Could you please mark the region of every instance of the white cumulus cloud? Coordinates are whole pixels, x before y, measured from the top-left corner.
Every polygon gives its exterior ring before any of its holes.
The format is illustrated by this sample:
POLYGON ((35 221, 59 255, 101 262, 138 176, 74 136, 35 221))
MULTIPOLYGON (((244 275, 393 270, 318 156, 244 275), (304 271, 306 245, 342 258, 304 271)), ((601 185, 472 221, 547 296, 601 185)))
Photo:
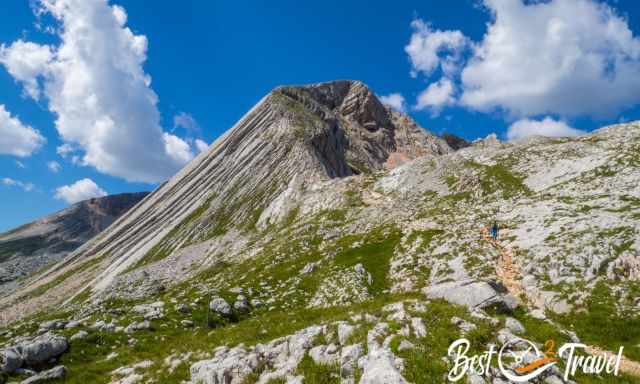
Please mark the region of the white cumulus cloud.
POLYGON ((566 116, 588 115, 602 117, 613 114, 640 101, 640 39, 634 36, 628 25, 627 21, 606 4, 590 0, 558 0, 524 3, 520 0, 485 0, 485 4, 494 17, 483 39, 475 48, 473 56, 462 72, 463 93, 460 102, 476 110, 486 111, 496 108, 503 109, 513 116, 527 116, 550 113, 566 116))
POLYGON ((399 93, 392 93, 388 95, 383 95, 378 97, 381 103, 397 111, 405 113, 406 111, 406 105, 405 98, 399 93))
POLYGON ((168 155, 173 158, 176 162, 181 163, 185 163, 192 159, 194 155, 189 144, 177 136, 167 133, 163 133, 163 138, 165 146, 165 150, 168 155))
POLYGON ((92 180, 87 178, 78 181, 70 185, 62 186, 56 189, 55 198, 66 202, 69 204, 73 204, 77 202, 93 198, 106 196, 107 192, 101 188, 92 180))
POLYGON ((23 83, 27 94, 35 98, 41 91, 47 100, 49 109, 56 115, 56 128, 63 141, 78 153, 75 158, 77 163, 94 167, 101 172, 133 181, 158 182, 172 175, 192 158, 192 150, 186 150, 178 138, 163 131, 157 106, 158 97, 150 87, 151 77, 144 72, 143 65, 147 57, 147 38, 128 29, 126 11, 118 5, 110 6, 107 0, 38 0, 36 13, 48 13, 58 22, 59 46, 45 46, 20 40, 8 46, 3 46, 0 60, 16 80, 23 83), (14 62, 28 62, 28 70, 18 71, 14 62))
POLYGON ((45 72, 53 56, 51 49, 48 45, 41 45, 21 40, 17 40, 8 47, 3 44, 0 47, 0 62, 6 67, 8 71, 14 79, 23 83, 25 92, 31 97, 38 100, 40 96, 40 86, 38 80, 39 75, 45 72))
MULTIPOLYGON (((482 112, 503 111, 511 119, 543 115, 556 115, 566 118, 585 116, 598 118, 611 117, 627 108, 640 103, 640 39, 634 35, 626 19, 605 3, 594 0, 558 0, 536 1, 510 0, 484 0, 483 5, 492 16, 482 40, 472 42, 459 31, 436 31, 420 19, 414 20, 411 25, 414 31, 405 49, 412 64, 411 76, 420 73, 429 78, 440 67, 444 77, 452 81, 458 90, 454 104, 482 112)), ((420 95, 430 100, 429 92, 420 95)))
POLYGON ((450 74, 456 70, 461 58, 461 54, 467 45, 468 40, 460 30, 450 31, 433 30, 429 25, 420 19, 415 19, 411 24, 413 31, 410 41, 404 50, 409 56, 410 61, 412 65, 412 75, 415 76, 420 72, 429 75, 440 67, 445 74, 450 74))
POLYGON ((538 120, 522 119, 515 122, 508 128, 507 137, 510 140, 514 140, 532 136, 562 137, 583 135, 585 132, 571 127, 564 122, 555 120, 549 117, 546 117, 542 120, 538 120))
POLYGON ((443 78, 438 81, 430 84, 424 91, 419 94, 415 108, 419 110, 424 109, 431 109, 433 114, 437 115, 441 109, 445 106, 454 104, 456 100, 454 94, 455 90, 453 82, 447 78, 443 78))
POLYGON ((6 109, 4 105, 0 103, 0 154, 6 154, 21 157, 25 157, 29 156, 40 148, 47 140, 39 132, 30 126, 23 123, 16 117, 11 115, 6 109))

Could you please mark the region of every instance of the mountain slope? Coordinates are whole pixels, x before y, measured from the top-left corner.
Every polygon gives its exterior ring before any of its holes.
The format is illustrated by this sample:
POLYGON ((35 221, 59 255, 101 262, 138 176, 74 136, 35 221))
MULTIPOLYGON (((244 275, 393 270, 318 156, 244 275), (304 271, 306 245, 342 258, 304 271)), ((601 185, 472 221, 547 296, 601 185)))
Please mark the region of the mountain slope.
POLYGON ((6 284, 30 273, 49 263, 59 260, 105 229, 114 221, 145 197, 147 193, 126 193, 87 200, 75 204, 65 209, 4 233, 0 234, 0 285, 5 293, 8 288, 6 284))
MULTIPOLYGON (((232 128, 176 175, 102 234, 73 253, 61 263, 33 281, 31 290, 67 274, 73 281, 58 286, 59 292, 50 292, 54 298, 68 297, 81 286, 87 284, 96 292, 107 288, 117 276, 134 267, 162 259, 176 252, 189 253, 193 248, 200 264, 207 265, 202 256, 218 244, 231 241, 241 245, 248 241, 246 234, 257 225, 263 211, 286 190, 303 188, 316 182, 391 168, 422 155, 447 153, 451 151, 446 142, 422 129, 408 117, 386 108, 364 84, 356 81, 336 81, 307 86, 279 87, 266 96, 232 128), (100 265, 87 273, 80 265, 90 259, 100 265)), ((167 271, 176 280, 183 275, 167 271)), ((34 308, 39 306, 23 303, 27 307, 34 308)))
MULTIPOLYGON (((640 357, 640 316, 637 303, 640 289, 640 123, 619 124, 576 138, 534 138, 502 143, 493 135, 453 152, 439 139, 413 126, 410 119, 382 107, 359 82, 337 82, 311 86, 277 88, 206 152, 104 232, 51 270, 29 281, 25 289, 0 301, 2 324, 12 323, 0 340, 10 347, 50 328, 67 337, 86 331, 85 339, 71 339, 71 349, 58 359, 69 369, 67 383, 149 380, 164 383, 250 383, 343 381, 370 384, 382 376, 395 383, 444 382, 452 363, 446 353, 451 342, 464 336, 481 352, 490 344, 503 345, 521 336, 539 344, 581 340, 596 350, 616 351, 624 345, 625 367, 636 367, 640 357), (497 241, 487 240, 486 228, 496 220, 501 228, 497 241)), ((472 383, 508 382, 496 368, 486 377, 468 377, 472 383)), ((615 377, 605 376, 607 382, 636 383, 632 370, 615 377)), ((548 370, 538 382, 565 382, 560 371, 548 370)), ((579 374, 573 380, 587 384, 604 382, 599 376, 579 374)))

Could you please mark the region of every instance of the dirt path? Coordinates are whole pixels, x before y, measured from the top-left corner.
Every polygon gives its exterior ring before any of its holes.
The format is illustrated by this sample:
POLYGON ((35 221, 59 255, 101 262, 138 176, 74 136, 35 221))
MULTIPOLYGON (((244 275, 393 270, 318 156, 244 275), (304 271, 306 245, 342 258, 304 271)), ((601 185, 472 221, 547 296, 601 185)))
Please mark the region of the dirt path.
POLYGON ((490 236, 487 228, 483 228, 481 232, 483 239, 496 247, 501 254, 496 267, 496 275, 508 290, 510 294, 517 298, 522 298, 525 292, 521 282, 521 275, 519 267, 513 262, 513 255, 511 249, 504 246, 490 236))
MULTIPOLYGON (((532 301, 533 306, 544 309, 544 305, 541 306, 537 299, 528 297, 522 285, 520 268, 514 263, 512 250, 491 237, 487 228, 483 228, 481 231, 482 238, 496 247, 501 254, 496 267, 496 275, 511 294, 517 298, 525 298, 532 301)), ((627 358, 623 355, 620 365, 620 372, 640 378, 640 363, 627 358)), ((617 354, 594 346, 587 346, 586 351, 589 355, 598 356, 606 354, 610 356, 617 354)))

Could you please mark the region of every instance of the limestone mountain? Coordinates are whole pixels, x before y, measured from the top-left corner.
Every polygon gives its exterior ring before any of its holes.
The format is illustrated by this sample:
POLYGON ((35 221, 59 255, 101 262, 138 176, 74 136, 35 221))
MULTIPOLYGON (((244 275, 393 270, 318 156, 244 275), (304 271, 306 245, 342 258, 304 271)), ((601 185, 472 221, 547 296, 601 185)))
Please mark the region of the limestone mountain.
MULTIPOLYGON (((451 341, 465 336, 479 352, 491 343, 501 345, 523 336, 541 347, 546 340, 584 342, 593 356, 625 346, 620 375, 607 382, 635 383, 640 374, 640 319, 638 301, 640 270, 640 122, 605 127, 584 136, 568 138, 535 137, 502 143, 495 135, 453 148, 444 140, 417 126, 409 117, 385 108, 367 87, 356 81, 338 81, 307 86, 279 87, 265 97, 212 146, 107 229, 48 270, 27 279, 20 290, 0 300, 0 345, 0 356, 14 356, 9 378, 19 377, 18 367, 31 368, 30 355, 17 353, 62 335, 71 342, 68 351, 42 357, 67 366, 67 382, 258 383, 444 383, 452 362, 446 354, 451 341), (488 236, 487 227, 496 221, 500 229, 496 240, 488 236)), ((558 366, 536 379, 541 383, 600 383, 601 377, 582 374, 565 381, 558 366)), ((469 374, 468 383, 509 382, 496 368, 484 376, 469 374)), ((49 364, 39 374, 48 376, 61 370, 49 364)), ((514 371, 519 365, 509 360, 508 367, 514 371)))
POLYGON ((127 193, 92 199, 76 203, 65 209, 14 229, 0 234, 0 286, 5 294, 9 288, 7 284, 36 270, 48 264, 59 260, 105 229, 114 221, 146 196, 147 192, 127 193))
MULTIPOLYGON (((74 274, 73 290, 89 283, 92 290, 101 290, 109 286, 115 277, 136 266, 158 260, 175 253, 195 253, 198 259, 221 242, 228 241, 224 235, 229 234, 239 246, 248 240, 241 235, 235 236, 244 229, 267 224, 262 214, 273 210, 283 192, 302 189, 313 184, 337 178, 391 169, 412 159, 429 154, 443 154, 452 151, 445 141, 419 127, 411 118, 386 108, 364 84, 356 81, 336 81, 306 86, 276 88, 259 102, 232 128, 203 153, 102 234, 72 254, 56 267, 47 271, 46 275, 34 280, 35 287, 76 267, 90 258, 102 258, 100 267, 86 275, 74 274)), ((58 298, 68 297, 74 292, 66 290, 64 294, 54 294, 58 298)))

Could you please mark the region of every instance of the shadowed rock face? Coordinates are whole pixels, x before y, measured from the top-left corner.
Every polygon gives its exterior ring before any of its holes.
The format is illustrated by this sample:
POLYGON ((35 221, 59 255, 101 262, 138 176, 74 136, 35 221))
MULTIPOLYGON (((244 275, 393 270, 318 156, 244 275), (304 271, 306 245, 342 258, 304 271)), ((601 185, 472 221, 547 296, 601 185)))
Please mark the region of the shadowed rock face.
POLYGON ((0 235, 0 285, 8 283, 37 269, 51 262, 59 260, 68 253, 74 250, 106 228, 120 216, 145 197, 149 193, 129 193, 109 196, 87 200, 75 204, 70 207, 7 232, 0 235))
POLYGON ((457 151, 457 150, 468 147, 472 144, 471 143, 464 139, 456 135, 448 133, 443 133, 442 137, 452 149, 457 151))
POLYGON ((300 87, 279 87, 272 93, 277 97, 283 97, 286 104, 294 101, 300 104, 305 112, 316 116, 324 122, 329 130, 312 142, 321 157, 336 168, 329 170, 328 175, 333 176, 346 176, 376 170, 393 168, 409 160, 428 154, 444 154, 452 151, 445 141, 425 131, 406 115, 394 111, 382 105, 376 96, 363 83, 355 81, 336 81, 300 87), (334 145, 327 147, 325 142, 329 137, 334 145))
POLYGON ((75 267, 88 258, 105 256, 101 267, 86 275, 74 274, 75 284, 88 284, 96 290, 106 289, 117 276, 147 259, 161 258, 188 246, 201 243, 226 233, 255 226, 263 210, 294 183, 302 186, 326 180, 392 168, 422 155, 447 153, 451 151, 445 141, 421 128, 408 117, 386 108, 363 83, 355 81, 336 81, 305 86, 290 86, 276 88, 251 109, 239 122, 183 169, 97 238, 87 243, 46 274, 52 279, 75 267))

